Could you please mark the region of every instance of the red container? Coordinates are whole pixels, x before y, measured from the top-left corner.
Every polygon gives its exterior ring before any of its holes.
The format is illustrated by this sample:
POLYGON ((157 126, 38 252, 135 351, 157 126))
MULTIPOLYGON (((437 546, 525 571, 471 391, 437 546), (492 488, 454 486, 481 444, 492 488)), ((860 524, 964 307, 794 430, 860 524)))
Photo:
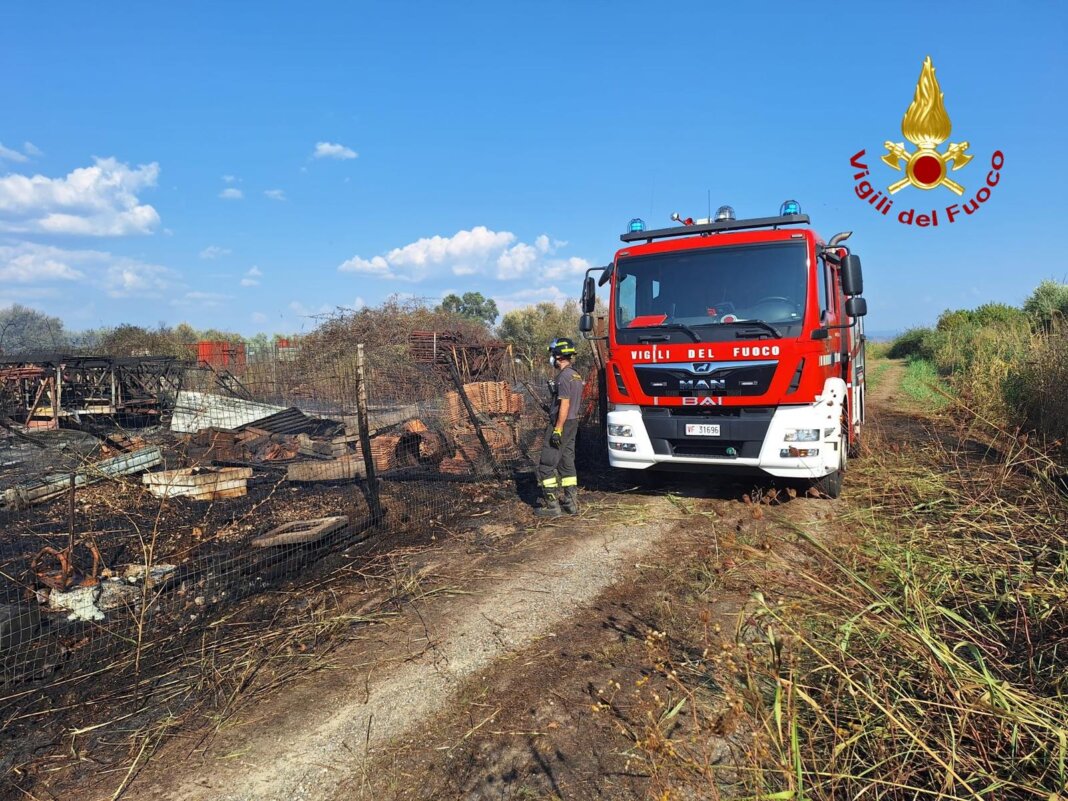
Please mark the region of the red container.
POLYGON ((244 372, 247 361, 246 347, 244 343, 232 343, 224 341, 201 341, 196 344, 197 356, 197 363, 201 366, 209 366, 216 369, 224 369, 234 373, 244 372))

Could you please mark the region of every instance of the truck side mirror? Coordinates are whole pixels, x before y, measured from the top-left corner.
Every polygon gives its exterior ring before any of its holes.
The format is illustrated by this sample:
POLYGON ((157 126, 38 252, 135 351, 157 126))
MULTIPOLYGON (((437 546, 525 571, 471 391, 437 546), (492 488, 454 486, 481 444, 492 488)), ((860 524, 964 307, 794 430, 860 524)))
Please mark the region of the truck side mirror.
POLYGON ((867 312, 866 298, 854 296, 847 299, 845 305, 845 310, 847 315, 852 318, 857 318, 865 316, 867 312))
POLYGON ((596 289, 595 282, 592 276, 587 275, 584 280, 580 304, 583 315, 590 315, 594 310, 596 302, 596 289))
POLYGON ((588 313, 585 313, 580 316, 579 327, 580 332, 584 333, 588 333, 592 331, 594 326, 594 320, 592 315, 588 313))
POLYGON ((859 295, 863 293, 863 281, 860 257, 849 253, 841 262, 841 281, 844 294, 851 296, 859 295))

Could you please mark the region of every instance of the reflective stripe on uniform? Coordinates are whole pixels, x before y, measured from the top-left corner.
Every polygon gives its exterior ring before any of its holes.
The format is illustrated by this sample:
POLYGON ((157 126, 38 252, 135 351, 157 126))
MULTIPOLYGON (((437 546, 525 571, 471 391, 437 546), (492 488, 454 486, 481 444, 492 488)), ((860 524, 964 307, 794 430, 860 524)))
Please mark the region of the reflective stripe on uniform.
POLYGON ((542 486, 548 488, 555 488, 561 485, 558 480, 557 476, 553 476, 542 481, 542 486))
POLYGON ((560 479, 559 485, 562 487, 566 487, 577 486, 577 476, 565 476, 560 479))

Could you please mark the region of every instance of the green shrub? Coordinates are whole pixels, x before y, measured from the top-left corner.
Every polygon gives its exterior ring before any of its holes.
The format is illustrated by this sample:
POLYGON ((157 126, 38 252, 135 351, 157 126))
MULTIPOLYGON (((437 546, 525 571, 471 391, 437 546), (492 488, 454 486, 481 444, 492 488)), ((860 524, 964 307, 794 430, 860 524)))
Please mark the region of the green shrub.
POLYGON ((1055 319, 1068 320, 1068 284, 1046 279, 1037 287, 1029 298, 1023 303, 1023 311, 1042 328, 1049 328, 1055 319))
POLYGON ((911 356, 931 360, 934 356, 936 333, 933 329, 925 327, 918 327, 906 330, 892 341, 886 355, 890 358, 906 358, 911 356))

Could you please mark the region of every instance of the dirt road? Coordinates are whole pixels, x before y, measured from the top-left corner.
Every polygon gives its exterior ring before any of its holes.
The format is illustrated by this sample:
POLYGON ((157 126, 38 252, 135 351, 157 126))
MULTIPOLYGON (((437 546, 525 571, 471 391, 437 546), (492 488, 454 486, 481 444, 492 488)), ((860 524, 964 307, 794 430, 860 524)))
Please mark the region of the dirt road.
MULTIPOLYGON (((158 801, 233 801, 285 799, 416 798, 647 797, 650 777, 632 768, 631 753, 641 738, 628 719, 639 711, 603 701, 650 672, 645 662, 660 621, 686 612, 678 602, 679 587, 713 599, 714 616, 692 624, 731 630, 765 571, 787 567, 797 522, 819 526, 851 508, 848 494, 839 502, 799 497, 764 486, 718 484, 704 479, 683 479, 658 492, 588 493, 584 515, 543 524, 484 521, 470 535, 502 544, 474 558, 463 537, 447 541, 405 568, 422 582, 420 599, 332 655, 330 667, 292 682, 262 705, 245 709, 202 748, 175 738, 136 775, 122 798, 158 801)), ((879 403, 889 394, 888 381, 874 395, 879 403)), ((727 754, 729 726, 720 747, 727 754)))
MULTIPOLYGON (((568 518, 541 527, 541 535, 518 554, 504 554, 481 566, 481 575, 417 603, 370 648, 353 648, 337 657, 327 680, 320 672, 227 728, 203 757, 202 768, 175 773, 168 754, 137 778, 125 797, 161 799, 321 799, 331 797, 336 788, 360 775, 365 765, 406 732, 444 708, 469 676, 533 643, 635 569, 636 562, 673 532, 678 512, 666 497, 634 497, 614 509, 576 520, 568 518)), ((450 559, 449 549, 443 549, 439 559, 450 559)))

